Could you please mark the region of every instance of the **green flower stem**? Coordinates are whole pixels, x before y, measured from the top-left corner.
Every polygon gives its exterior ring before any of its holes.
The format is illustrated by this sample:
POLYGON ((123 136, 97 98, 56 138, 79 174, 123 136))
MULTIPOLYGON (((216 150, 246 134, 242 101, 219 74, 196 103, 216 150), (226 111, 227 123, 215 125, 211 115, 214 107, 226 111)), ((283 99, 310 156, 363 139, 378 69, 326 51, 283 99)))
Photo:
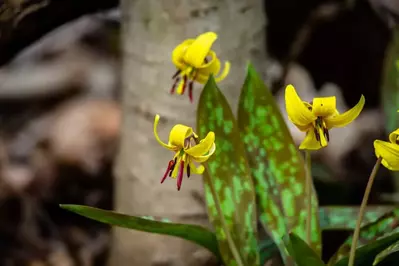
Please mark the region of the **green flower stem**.
POLYGON ((311 236, 312 212, 312 201, 311 203, 312 195, 312 179, 311 162, 311 158, 310 151, 306 149, 305 153, 306 167, 307 167, 306 176, 306 183, 305 190, 306 188, 307 206, 307 211, 306 232, 306 241, 310 246, 312 242, 311 236))
POLYGON ((210 177, 210 173, 209 168, 207 162, 203 163, 203 164, 207 173, 203 176, 206 178, 212 193, 216 208, 220 218, 221 224, 224 230, 226 235, 226 239, 231 251, 233 256, 237 262, 237 266, 244 266, 244 265, 239 252, 233 240, 227 225, 221 206, 219 198, 213 183, 210 177))
POLYGON ((375 165, 370 175, 365 191, 360 208, 358 217, 355 229, 353 236, 350 253, 349 258, 348 266, 353 266, 355 261, 355 254, 358 240, 360 232, 362 220, 365 213, 366 208, 368 200, 371 190, 373 184, 377 173, 381 163, 382 159, 380 156, 377 160, 375 165))

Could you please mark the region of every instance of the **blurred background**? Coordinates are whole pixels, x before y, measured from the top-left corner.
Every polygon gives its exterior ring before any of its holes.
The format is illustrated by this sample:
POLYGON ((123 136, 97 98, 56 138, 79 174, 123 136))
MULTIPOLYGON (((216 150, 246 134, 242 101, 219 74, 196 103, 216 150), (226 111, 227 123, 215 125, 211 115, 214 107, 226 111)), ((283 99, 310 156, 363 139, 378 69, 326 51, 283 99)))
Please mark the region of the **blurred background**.
MULTIPOLYGON (((339 110, 343 112, 356 104, 362 93, 366 98, 365 110, 356 122, 346 128, 333 130, 329 147, 315 154, 313 173, 321 205, 359 205, 369 173, 375 162, 372 141, 377 138, 385 139, 387 135, 384 125, 383 103, 380 96, 384 57, 395 26, 399 21, 399 2, 395 0, 226 0, 215 1, 197 0, 126 0, 122 3, 112 0, 83 1, 71 0, 1 0, 0 5, 0 265, 58 266, 145 265, 214 265, 206 252, 183 241, 140 233, 131 236, 126 230, 112 234, 110 228, 60 209, 59 203, 83 204, 106 209, 117 209, 132 214, 161 216, 207 225, 201 179, 184 181, 187 190, 177 193, 173 181, 160 185, 159 180, 170 155, 158 148, 152 137, 152 118, 159 111, 164 118, 161 133, 165 140, 171 124, 187 122, 195 126, 195 115, 180 113, 195 107, 186 97, 168 94, 174 69, 169 59, 173 47, 186 38, 192 38, 204 31, 213 30, 221 35, 216 50, 220 50, 222 60, 231 60, 234 66, 231 75, 241 72, 222 88, 234 106, 243 80, 245 61, 253 60, 285 112, 283 88, 289 83, 293 83, 304 100, 323 95, 337 95, 339 110)), ((396 202, 399 184, 387 170, 381 169, 370 200, 373 204, 391 204, 396 202)), ((330 256, 349 233, 335 233, 324 236, 324 257, 330 256)), ((297 144, 303 135, 287 122, 297 144)), ((199 87, 193 95, 199 98, 199 87)))

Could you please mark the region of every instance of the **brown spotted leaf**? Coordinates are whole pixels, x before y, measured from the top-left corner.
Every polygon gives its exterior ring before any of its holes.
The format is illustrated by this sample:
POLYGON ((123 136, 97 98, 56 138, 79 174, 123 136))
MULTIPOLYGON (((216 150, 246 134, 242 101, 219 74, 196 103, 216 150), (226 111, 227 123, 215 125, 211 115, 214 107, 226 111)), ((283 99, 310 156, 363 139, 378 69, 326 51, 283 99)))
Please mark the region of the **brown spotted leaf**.
MULTIPOLYGON (((238 122, 242 138, 244 142, 252 176, 254 178, 260 211, 260 219, 263 225, 267 228, 276 244, 278 245, 283 256, 285 252, 281 238, 289 232, 293 232, 301 238, 305 238, 307 212, 305 190, 306 171, 304 161, 296 146, 272 94, 256 72, 253 66, 249 65, 246 79, 241 93, 238 114, 238 122)), ((318 217, 318 201, 314 190, 312 190, 312 229, 312 247, 319 255, 321 251, 321 235, 318 217)))
POLYGON ((221 254, 226 266, 241 264, 234 258, 234 251, 239 254, 243 265, 248 266, 254 266, 259 265, 259 257, 257 243, 257 223, 255 193, 246 158, 244 149, 235 119, 229 105, 224 96, 217 86, 213 77, 210 77, 202 92, 199 103, 197 116, 198 130, 201 139, 210 131, 214 131, 216 138, 216 152, 208 162, 208 167, 204 175, 205 190, 209 216, 215 228, 221 254), (222 216, 218 213, 214 198, 219 198, 223 214, 222 216), (212 193, 211 184, 215 189, 215 194, 212 193), (232 241, 228 241, 229 236, 232 241))

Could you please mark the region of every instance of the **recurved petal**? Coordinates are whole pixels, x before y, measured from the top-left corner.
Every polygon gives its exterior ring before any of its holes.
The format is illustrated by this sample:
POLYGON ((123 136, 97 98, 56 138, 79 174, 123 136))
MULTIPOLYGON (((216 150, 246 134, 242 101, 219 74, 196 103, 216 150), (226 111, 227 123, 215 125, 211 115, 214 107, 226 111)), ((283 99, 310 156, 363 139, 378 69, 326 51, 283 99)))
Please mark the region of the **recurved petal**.
POLYGON ((210 131, 204 139, 200 141, 200 143, 190 148, 185 150, 186 151, 184 152, 193 157, 201 156, 207 154, 211 149, 214 144, 215 140, 215 136, 214 132, 210 131))
POLYGON ((157 126, 159 122, 160 117, 157 113, 154 120, 154 121, 153 129, 154 135, 159 144, 168 149, 174 151, 177 149, 175 145, 168 143, 170 144, 167 144, 161 141, 157 132, 157 126))
POLYGON ((188 39, 178 45, 173 51, 172 54, 172 58, 171 58, 173 63, 178 69, 183 70, 187 67, 183 60, 184 60, 184 55, 187 49, 194 41, 194 39, 188 39))
POLYGON ((336 99, 335 95, 330 97, 321 97, 315 98, 313 99, 312 110, 314 115, 317 116, 325 117, 334 115, 336 110, 336 99))
POLYGON ((200 163, 207 161, 214 153, 216 149, 216 146, 214 142, 209 151, 209 152, 203 155, 199 156, 192 156, 192 159, 197 162, 200 163))
POLYGON ((359 101, 354 107, 347 111, 341 114, 335 116, 329 117, 324 118, 324 120, 328 129, 330 129, 334 127, 343 127, 354 121, 359 115, 363 108, 365 103, 365 99, 363 95, 362 95, 359 101))
POLYGON ((180 149, 185 148, 186 144, 186 138, 187 138, 193 134, 193 129, 190 127, 184 125, 178 124, 172 128, 172 129, 169 136, 169 144, 176 146, 180 149))
POLYGON ((314 130, 312 129, 306 133, 306 134, 305 138, 301 144, 299 148, 299 149, 304 150, 317 150, 321 148, 323 148, 322 147, 318 141, 317 141, 314 130))
POLYGON ((394 171, 399 171, 399 145, 379 140, 375 140, 374 143, 375 153, 377 157, 381 157, 382 159, 382 164, 388 169, 394 171))
POLYGON ((389 136, 389 139, 391 143, 398 144, 397 142, 398 142, 399 133, 399 129, 396 129, 396 130, 392 132, 389 136))
POLYGON ((187 49, 183 56, 184 61, 188 64, 196 68, 197 68, 201 67, 213 44, 216 40, 217 38, 217 34, 213 32, 207 32, 198 36, 195 40, 187 49))
POLYGON ((291 84, 286 87, 285 96, 286 110, 289 118, 294 124, 299 126, 302 127, 306 126, 313 122, 316 118, 316 117, 305 105, 296 92, 295 88, 294 88, 291 84))
POLYGON ((229 61, 225 61, 224 69, 223 70, 215 79, 216 82, 219 82, 225 79, 229 73, 230 71, 230 63, 229 61))
POLYGON ((200 165, 197 168, 196 165, 190 160, 189 166, 190 168, 190 172, 194 174, 202 174, 204 171, 204 166, 200 165))

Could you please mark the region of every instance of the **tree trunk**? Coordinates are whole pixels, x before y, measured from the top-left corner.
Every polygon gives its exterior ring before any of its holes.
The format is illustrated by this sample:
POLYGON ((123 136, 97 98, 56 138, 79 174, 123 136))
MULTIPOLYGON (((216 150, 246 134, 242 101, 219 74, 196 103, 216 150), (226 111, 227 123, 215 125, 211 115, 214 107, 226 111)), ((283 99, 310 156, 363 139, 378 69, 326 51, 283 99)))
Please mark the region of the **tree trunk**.
MULTIPOLYGON (((265 46, 264 42, 265 20, 262 0, 205 0, 199 1, 179 0, 122 0, 123 24, 122 32, 123 44, 123 123, 120 149, 115 168, 116 181, 116 211, 139 216, 146 215, 164 217, 180 223, 193 223, 209 226, 203 194, 202 178, 198 175, 184 180, 181 191, 177 192, 175 180, 169 178, 161 185, 160 180, 173 154, 160 146, 153 136, 152 130, 155 113, 160 114, 159 134, 166 142, 172 125, 180 123, 195 127, 196 123, 196 104, 198 100, 201 86, 197 85, 194 90, 195 103, 191 104, 187 96, 169 95, 175 69, 170 60, 172 49, 186 38, 195 38, 198 34, 208 31, 215 31, 220 35, 214 47, 222 61, 228 60, 232 63, 231 73, 221 84, 221 88, 232 105, 235 113, 241 86, 246 75, 246 64, 250 59, 261 72, 263 68, 265 46)), ((210 253, 190 242, 176 238, 123 229, 115 229, 110 266, 143 265, 209 265, 210 253)))

